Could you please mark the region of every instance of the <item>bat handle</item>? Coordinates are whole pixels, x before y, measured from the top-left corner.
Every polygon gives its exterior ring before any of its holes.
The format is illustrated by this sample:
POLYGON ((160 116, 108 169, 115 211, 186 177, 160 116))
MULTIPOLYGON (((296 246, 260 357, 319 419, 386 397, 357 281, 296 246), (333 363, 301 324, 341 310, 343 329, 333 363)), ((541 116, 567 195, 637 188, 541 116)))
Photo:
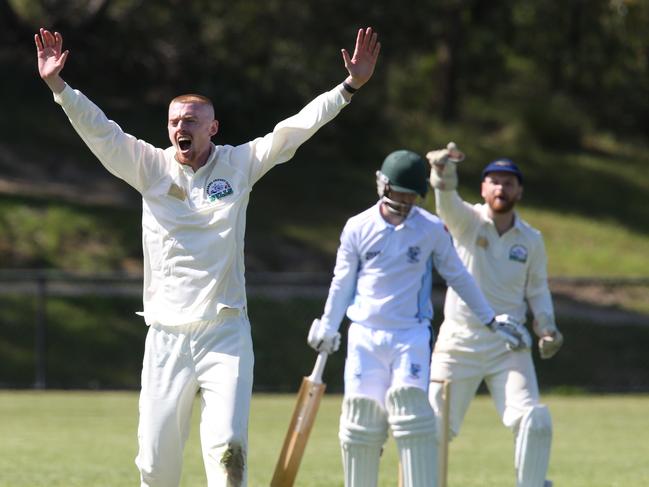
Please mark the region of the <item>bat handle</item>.
POLYGON ((322 384, 322 376, 324 369, 328 356, 327 352, 319 352, 314 368, 311 374, 308 379, 315 384, 322 384))

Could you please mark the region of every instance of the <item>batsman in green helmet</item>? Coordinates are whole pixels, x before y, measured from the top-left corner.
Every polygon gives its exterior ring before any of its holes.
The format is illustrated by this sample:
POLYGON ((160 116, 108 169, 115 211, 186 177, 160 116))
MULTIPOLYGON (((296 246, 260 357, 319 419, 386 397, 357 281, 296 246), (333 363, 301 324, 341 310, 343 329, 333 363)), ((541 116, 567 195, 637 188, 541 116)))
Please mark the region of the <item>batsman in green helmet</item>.
POLYGON ((431 301, 433 267, 463 298, 484 325, 496 323, 493 310, 460 260, 442 220, 416 205, 418 199, 425 197, 428 189, 428 163, 418 154, 408 149, 389 153, 376 173, 379 199, 373 206, 348 220, 342 232, 334 272, 324 313, 313 322, 308 337, 309 344, 318 351, 335 352, 340 344, 339 327, 345 315, 350 321, 344 378, 345 388, 339 433, 342 452, 346 487, 373 487, 377 485, 380 454, 390 430, 396 441, 403 470, 403 487, 436 487, 436 420, 427 396, 430 368, 433 308, 431 301))
POLYGON ((420 155, 408 150, 398 150, 388 155, 385 159, 380 170, 376 171, 378 192, 384 207, 384 211, 389 214, 390 219, 397 223, 407 217, 418 196, 425 199, 428 189, 426 164, 420 155))

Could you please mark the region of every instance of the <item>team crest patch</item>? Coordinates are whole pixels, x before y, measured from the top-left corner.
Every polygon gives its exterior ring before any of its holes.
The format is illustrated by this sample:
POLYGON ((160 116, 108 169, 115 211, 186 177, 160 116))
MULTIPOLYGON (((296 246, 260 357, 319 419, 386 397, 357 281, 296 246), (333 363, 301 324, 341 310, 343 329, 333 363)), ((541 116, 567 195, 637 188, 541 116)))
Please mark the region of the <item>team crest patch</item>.
POLYGON ((410 377, 417 379, 419 378, 421 370, 421 365, 416 363, 411 363, 410 366, 410 377))
POLYGON ((206 189, 207 195, 212 202, 218 199, 219 200, 233 193, 233 190, 229 182, 223 179, 215 179, 208 184, 206 189))
POLYGON ((368 251, 367 253, 366 251, 365 258, 366 260, 370 260, 379 255, 380 253, 380 251, 368 251))
POLYGON ((509 254, 509 259, 515 261, 523 263, 527 261, 528 256, 528 252, 525 246, 517 244, 511 247, 509 254))
POLYGON ((476 246, 484 249, 488 248, 489 244, 489 242, 487 238, 483 236, 478 236, 476 240, 476 246))
POLYGON ((414 263, 419 262, 419 256, 421 251, 419 246, 413 246, 408 248, 407 254, 407 258, 409 263, 414 263))

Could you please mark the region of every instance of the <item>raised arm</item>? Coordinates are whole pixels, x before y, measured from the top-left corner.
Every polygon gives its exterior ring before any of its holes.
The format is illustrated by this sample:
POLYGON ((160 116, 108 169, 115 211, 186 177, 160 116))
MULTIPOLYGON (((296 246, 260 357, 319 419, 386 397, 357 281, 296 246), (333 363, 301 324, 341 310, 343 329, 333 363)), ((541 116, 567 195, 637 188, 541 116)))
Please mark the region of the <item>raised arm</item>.
POLYGON ((341 50, 345 67, 348 71, 348 75, 345 82, 346 95, 352 95, 354 91, 359 89, 372 77, 380 50, 381 44, 378 40, 377 33, 370 27, 364 29, 360 28, 357 34, 356 43, 353 55, 351 58, 346 48, 341 50))
POLYGON ((445 149, 429 151, 426 156, 431 166, 430 183, 435 192, 436 212, 446 224, 456 240, 460 238, 466 230, 476 224, 480 218, 478 212, 468 203, 462 200, 457 191, 458 180, 457 173, 457 166, 465 157, 454 142, 450 142, 445 149))
POLYGON ((68 56, 68 51, 63 51, 63 40, 61 34, 41 28, 34 38, 36 45, 39 75, 54 94, 54 101, 62 106, 73 127, 83 141, 109 172, 125 181, 139 191, 144 192, 165 173, 167 161, 162 150, 155 147, 126 133, 100 109, 80 92, 68 87, 60 75, 68 56))
POLYGON ((39 75, 52 91, 54 93, 60 93, 65 87, 65 83, 60 74, 66 62, 69 52, 68 50, 62 51, 63 43, 62 35, 57 32, 53 33, 45 29, 41 28, 38 34, 34 36, 37 52, 39 75))

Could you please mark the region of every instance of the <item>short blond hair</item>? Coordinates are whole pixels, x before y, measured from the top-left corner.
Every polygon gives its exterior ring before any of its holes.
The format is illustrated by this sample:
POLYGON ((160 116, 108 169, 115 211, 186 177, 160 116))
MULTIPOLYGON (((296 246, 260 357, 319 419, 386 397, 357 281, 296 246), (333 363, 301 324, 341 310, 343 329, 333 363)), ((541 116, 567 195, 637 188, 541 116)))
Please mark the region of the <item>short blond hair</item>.
POLYGON ((195 103, 207 105, 213 109, 213 105, 212 101, 208 98, 202 95, 196 94, 184 94, 179 96, 178 96, 171 100, 170 105, 174 103, 195 103))

